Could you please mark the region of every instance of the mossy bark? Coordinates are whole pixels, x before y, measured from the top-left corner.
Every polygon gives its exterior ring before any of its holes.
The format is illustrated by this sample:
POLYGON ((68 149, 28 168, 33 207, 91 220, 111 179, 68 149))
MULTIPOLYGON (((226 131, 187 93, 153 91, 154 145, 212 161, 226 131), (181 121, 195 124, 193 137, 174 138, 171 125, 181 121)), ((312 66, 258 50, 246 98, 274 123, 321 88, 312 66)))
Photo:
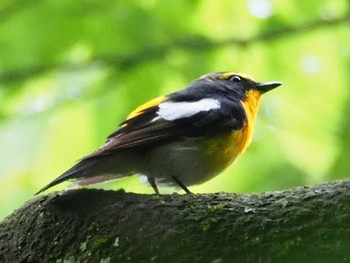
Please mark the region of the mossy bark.
POLYGON ((312 187, 304 187, 283 191, 258 194, 230 194, 224 193, 189 195, 180 195, 176 194, 159 196, 128 193, 121 191, 111 191, 80 189, 40 196, 29 201, 0 223, 0 262, 153 262, 344 262, 350 262, 350 180, 342 180, 312 187))

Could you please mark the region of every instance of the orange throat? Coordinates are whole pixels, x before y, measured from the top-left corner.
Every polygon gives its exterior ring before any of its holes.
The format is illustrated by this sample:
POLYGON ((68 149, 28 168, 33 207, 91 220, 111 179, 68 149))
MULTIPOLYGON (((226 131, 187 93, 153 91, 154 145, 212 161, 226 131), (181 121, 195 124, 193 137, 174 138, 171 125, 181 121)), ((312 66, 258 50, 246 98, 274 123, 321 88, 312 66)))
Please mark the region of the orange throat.
POLYGON ((230 165, 236 158, 239 154, 243 153, 248 146, 252 138, 255 118, 258 110, 261 92, 252 90, 247 92, 247 97, 245 101, 241 101, 243 107, 246 113, 246 120, 244 123, 242 128, 234 131, 225 135, 220 134, 220 136, 209 139, 206 138, 203 148, 203 152, 206 152, 209 157, 210 162, 213 166, 212 169, 216 171, 214 173, 220 172, 230 165))
POLYGON ((241 138, 240 153, 243 153, 246 149, 250 143, 252 139, 254 128, 255 119, 258 111, 261 94, 260 91, 256 90, 249 90, 246 94, 246 100, 241 102, 246 114, 246 121, 243 126, 241 134, 241 138))

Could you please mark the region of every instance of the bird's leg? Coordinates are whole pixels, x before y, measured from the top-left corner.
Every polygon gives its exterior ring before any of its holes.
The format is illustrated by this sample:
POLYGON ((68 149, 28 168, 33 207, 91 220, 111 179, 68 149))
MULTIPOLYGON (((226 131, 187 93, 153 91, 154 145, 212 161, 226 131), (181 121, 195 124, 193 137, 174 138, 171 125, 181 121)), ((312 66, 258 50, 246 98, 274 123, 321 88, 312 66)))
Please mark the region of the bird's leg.
POLYGON ((179 186, 188 194, 192 194, 192 192, 180 181, 177 177, 173 176, 172 178, 178 186, 179 186))
POLYGON ((155 182, 155 179, 153 178, 147 177, 149 183, 152 187, 156 194, 156 195, 160 195, 158 188, 155 182))

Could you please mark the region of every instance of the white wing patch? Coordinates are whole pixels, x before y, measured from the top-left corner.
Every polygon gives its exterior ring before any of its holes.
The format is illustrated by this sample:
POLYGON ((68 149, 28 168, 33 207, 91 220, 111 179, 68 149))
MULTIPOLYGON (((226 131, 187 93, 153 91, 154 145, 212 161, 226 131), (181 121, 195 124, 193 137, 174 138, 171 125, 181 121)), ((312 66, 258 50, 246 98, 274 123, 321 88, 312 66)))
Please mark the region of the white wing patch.
POLYGON ((211 111, 209 110, 217 109, 221 106, 219 101, 215 99, 206 98, 198 101, 192 102, 164 102, 159 105, 159 109, 157 113, 159 117, 157 117, 152 121, 162 118, 166 120, 171 121, 183 118, 190 117, 200 112, 211 111))

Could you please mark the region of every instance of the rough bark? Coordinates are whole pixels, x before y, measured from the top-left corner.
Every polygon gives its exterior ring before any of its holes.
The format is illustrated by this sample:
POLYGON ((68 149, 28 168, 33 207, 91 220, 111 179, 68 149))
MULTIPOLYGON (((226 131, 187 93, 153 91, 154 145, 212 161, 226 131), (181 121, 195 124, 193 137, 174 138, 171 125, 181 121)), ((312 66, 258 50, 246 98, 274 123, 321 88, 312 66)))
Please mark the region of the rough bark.
POLYGON ((282 191, 259 194, 230 194, 224 193, 189 195, 180 195, 176 194, 159 196, 128 193, 121 191, 108 191, 83 189, 50 194, 34 198, 5 219, 0 225, 0 262, 163 262, 344 262, 350 262, 350 179, 328 183, 309 188, 305 187, 282 191))

